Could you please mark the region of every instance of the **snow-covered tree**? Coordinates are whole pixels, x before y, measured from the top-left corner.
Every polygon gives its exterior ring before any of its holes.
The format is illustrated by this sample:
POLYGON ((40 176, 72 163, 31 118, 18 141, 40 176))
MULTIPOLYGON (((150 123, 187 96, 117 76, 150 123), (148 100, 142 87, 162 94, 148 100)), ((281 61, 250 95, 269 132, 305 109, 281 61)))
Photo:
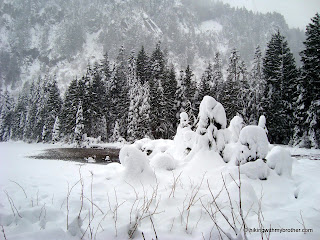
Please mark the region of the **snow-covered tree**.
POLYGON ((138 81, 137 77, 136 64, 136 60, 134 54, 134 52, 132 52, 129 58, 128 63, 128 79, 129 93, 128 91, 130 104, 129 106, 128 117, 127 136, 127 140, 129 141, 133 141, 137 138, 138 134, 138 130, 139 108, 143 97, 141 92, 142 92, 140 81, 138 81))
POLYGON ((76 122, 74 133, 74 141, 78 147, 80 147, 82 143, 83 139, 84 131, 84 127, 83 120, 84 122, 83 113, 82 102, 80 101, 78 105, 78 109, 76 115, 76 119, 75 124, 76 122))
POLYGON ((61 134, 60 131, 60 121, 58 115, 55 120, 55 121, 52 131, 52 142, 54 143, 59 141, 61 136, 59 135, 61 134))
POLYGON ((227 71, 228 73, 227 78, 223 85, 222 91, 221 102, 225 108, 226 113, 228 119, 231 119, 239 113, 241 113, 242 108, 241 107, 238 100, 240 94, 241 82, 241 67, 240 69, 241 60, 238 51, 235 49, 233 49, 230 56, 227 71))
MULTIPOLYGON (((128 111, 130 102, 129 102, 127 74, 127 62, 125 56, 125 51, 124 47, 121 47, 118 54, 115 65, 111 82, 111 86, 110 88, 109 95, 112 96, 110 100, 110 116, 108 120, 112 122, 114 128, 116 120, 118 122, 120 134, 122 137, 126 137, 127 128, 126 130, 128 115, 128 111)), ((110 129, 111 131, 112 134, 112 129, 110 129)))
POLYGON ((305 147, 315 147, 319 148, 320 136, 319 106, 320 96, 320 51, 319 53, 320 45, 320 16, 318 12, 311 20, 311 23, 308 24, 306 28, 306 39, 304 43, 305 49, 301 52, 302 68, 302 75, 298 85, 300 96, 299 94, 298 102, 295 113, 296 123, 294 134, 294 143, 299 144, 305 147))
POLYGON ((293 56, 284 37, 278 32, 274 34, 268 44, 265 56, 263 60, 263 73, 265 78, 266 84, 264 95, 264 112, 268 122, 269 136, 270 142, 287 144, 292 137, 293 127, 293 104, 296 100, 296 88, 298 73, 293 56))
POLYGON ((73 135, 75 130, 76 122, 73 120, 77 117, 76 116, 78 110, 79 98, 78 93, 79 95, 78 86, 78 81, 77 79, 73 79, 70 84, 66 91, 62 108, 61 115, 61 131, 69 140, 73 140, 73 135))
POLYGON ((136 72, 137 76, 142 86, 145 82, 149 81, 150 75, 149 58, 146 52, 145 51, 143 46, 142 45, 141 49, 138 54, 136 62, 136 72))
POLYGON ((249 91, 248 95, 250 99, 248 106, 248 116, 249 114, 248 121, 249 123, 256 124, 259 118, 263 111, 262 105, 262 101, 264 92, 265 85, 265 81, 263 77, 262 62, 262 53, 260 47, 261 46, 257 46, 255 52, 250 74, 248 78, 248 82, 250 91, 249 91))
POLYGON ((14 103, 13 99, 10 94, 6 89, 1 99, 1 103, 0 122, 0 141, 6 141, 10 139, 11 129, 11 128, 13 121, 14 114, 13 111, 14 103))

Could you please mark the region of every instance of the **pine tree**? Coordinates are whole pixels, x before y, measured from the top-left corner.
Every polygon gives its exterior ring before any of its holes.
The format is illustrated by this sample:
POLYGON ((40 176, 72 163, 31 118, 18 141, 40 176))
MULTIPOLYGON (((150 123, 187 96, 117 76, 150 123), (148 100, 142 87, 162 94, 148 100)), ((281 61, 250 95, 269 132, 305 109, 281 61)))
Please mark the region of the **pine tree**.
POLYGON ((300 94, 298 98, 299 102, 295 113, 296 119, 295 138, 295 142, 306 147, 313 147, 320 148, 320 125, 319 116, 320 94, 320 51, 319 53, 320 45, 320 16, 318 12, 311 20, 311 23, 308 24, 306 28, 306 41, 304 42, 305 48, 301 53, 301 59, 303 64, 302 69, 302 76, 299 83, 300 94))
POLYGON ((175 96, 177 89, 177 83, 175 71, 174 67, 172 66, 170 70, 167 72, 166 77, 165 83, 163 86, 164 101, 165 107, 165 120, 167 127, 167 129, 166 138, 170 138, 174 136, 175 134, 176 129, 177 125, 176 117, 176 113, 174 105, 176 96, 175 96))
POLYGON ((59 116, 61 110, 62 104, 62 100, 60 96, 60 91, 57 85, 55 78, 53 80, 49 80, 48 86, 48 90, 47 99, 46 99, 44 108, 46 112, 45 120, 44 124, 46 127, 47 131, 47 135, 45 141, 49 141, 52 140, 52 132, 49 130, 53 129, 54 124, 57 116, 59 116))
POLYGON ((78 107, 78 109, 76 115, 75 127, 74 134, 74 142, 75 142, 77 147, 80 147, 82 145, 84 132, 84 126, 83 121, 84 123, 83 112, 82 103, 80 100, 78 107))
POLYGON ((55 121, 52 131, 52 142, 54 143, 59 141, 61 136, 60 135, 60 121, 58 115, 55 120, 55 121))
POLYGON ((142 87, 142 96, 143 96, 141 104, 139 110, 139 116, 137 125, 138 125, 137 131, 139 132, 138 138, 142 138, 147 137, 151 138, 152 137, 151 128, 151 120, 150 116, 151 112, 150 99, 150 90, 149 83, 147 82, 146 81, 142 87))
POLYGON ((15 106, 14 111, 14 116, 11 129, 12 131, 11 138, 14 140, 22 140, 25 127, 26 127, 26 120, 28 108, 28 94, 29 88, 27 84, 24 84, 23 88, 19 95, 18 100, 15 106))
POLYGON ((142 85, 149 80, 151 72, 150 74, 149 59, 149 58, 145 51, 143 46, 142 45, 141 49, 138 54, 136 62, 136 71, 137 77, 142 85))
POLYGON ((11 137, 11 130, 13 122, 14 114, 13 109, 14 111, 14 101, 10 94, 6 89, 3 95, 1 103, 0 123, 0 141, 8 141, 11 137))
POLYGON ((125 56, 125 52, 124 47, 121 47, 119 51, 114 69, 114 73, 112 77, 112 82, 109 93, 112 97, 110 103, 111 101, 110 108, 110 115, 109 119, 113 125, 113 126, 110 130, 115 127, 115 122, 118 122, 120 136, 126 138, 127 128, 127 124, 129 104, 130 104, 128 95, 127 66, 127 62, 125 56))
POLYGON ((136 64, 136 60, 134 54, 134 52, 132 52, 129 58, 128 63, 128 77, 129 93, 128 91, 130 103, 128 114, 127 138, 128 141, 132 142, 136 139, 138 138, 138 120, 140 116, 139 115, 139 108, 143 97, 142 95, 142 91, 140 81, 138 81, 137 77, 136 64))
POLYGON ((150 61, 151 73, 151 77, 149 81, 150 87, 150 115, 151 129, 153 137, 156 139, 166 137, 164 136, 167 131, 167 127, 165 121, 165 110, 163 85, 165 84, 165 60, 163 51, 161 50, 160 43, 158 43, 155 50, 153 52, 150 61))
POLYGON ((296 88, 298 73, 293 56, 284 37, 278 32, 274 34, 268 44, 265 57, 263 60, 263 72, 266 82, 266 86, 264 96, 264 111, 267 119, 269 132, 269 140, 274 143, 278 143, 287 144, 292 137, 293 127, 293 104, 296 100, 296 88))
POLYGON ((220 53, 216 53, 214 58, 213 65, 213 84, 211 92, 211 96, 213 96, 216 100, 220 102, 223 85, 224 79, 223 81, 222 66, 222 61, 220 55, 220 53))
POLYGON ((78 81, 77 79, 73 79, 70 84, 65 94, 64 100, 60 117, 61 119, 61 134, 65 136, 67 140, 72 141, 74 138, 74 133, 76 124, 77 123, 73 120, 76 119, 76 115, 78 110, 79 99, 79 95, 78 81))
POLYGON ((95 65, 93 73, 93 77, 92 82, 90 85, 88 94, 90 99, 89 103, 91 104, 89 105, 90 111, 90 115, 89 117, 91 121, 90 126, 91 124, 91 130, 92 131, 88 132, 88 135, 96 138, 100 136, 105 141, 107 136, 106 136, 105 132, 106 130, 106 126, 104 126, 104 122, 106 119, 107 105, 107 101, 106 97, 107 95, 106 91, 106 87, 103 81, 103 78, 99 69, 98 65, 95 65), (100 131, 100 128, 105 129, 104 131, 100 131), (100 135, 103 134, 105 135, 100 135))
POLYGON ((227 119, 231 119, 235 116, 240 113, 242 109, 239 103, 238 99, 240 95, 241 85, 241 78, 242 78, 240 69, 241 60, 237 50, 233 49, 230 56, 227 71, 228 73, 227 78, 223 85, 222 91, 221 102, 223 106, 224 106, 226 111, 227 119))
POLYGON ((262 62, 262 55, 260 47, 258 45, 255 51, 253 62, 248 82, 249 82, 249 87, 250 91, 248 95, 251 100, 248 105, 249 117, 248 122, 252 124, 256 124, 261 114, 263 113, 262 102, 264 91, 265 85, 265 81, 263 77, 262 62))

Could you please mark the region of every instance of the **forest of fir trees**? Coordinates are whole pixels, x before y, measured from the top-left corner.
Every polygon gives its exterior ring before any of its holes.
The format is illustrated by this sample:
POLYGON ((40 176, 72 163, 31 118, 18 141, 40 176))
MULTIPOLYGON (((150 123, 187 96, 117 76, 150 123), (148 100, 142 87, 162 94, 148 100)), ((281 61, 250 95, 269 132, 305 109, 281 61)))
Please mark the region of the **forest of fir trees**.
POLYGON ((111 64, 106 53, 100 62, 88 67, 84 76, 72 80, 62 98, 55 77, 47 76, 25 84, 16 101, 11 97, 8 90, 1 92, 0 119, 0 141, 21 140, 28 142, 53 142, 62 141, 80 145, 86 137, 99 138, 103 141, 113 142, 121 140, 132 141, 146 137, 157 139, 162 138, 171 139, 175 134, 180 112, 188 112, 191 126, 196 127, 199 105, 205 95, 211 96, 224 105, 229 122, 236 115, 242 116, 246 124, 256 124, 260 115, 266 115, 269 141, 273 143, 298 145, 304 147, 320 148, 320 129, 319 122, 320 109, 320 19, 317 13, 306 29, 305 49, 301 53, 302 68, 298 68, 284 36, 277 30, 268 43, 264 54, 259 47, 256 47, 251 66, 247 67, 236 48, 232 50, 227 65, 223 66, 218 52, 208 64, 200 79, 197 81, 190 66, 178 72, 172 64, 168 64, 168 60, 159 42, 151 54, 146 53, 143 46, 138 53, 132 52, 128 54, 122 46, 115 61, 111 64), (222 68, 227 70, 224 76, 222 68))

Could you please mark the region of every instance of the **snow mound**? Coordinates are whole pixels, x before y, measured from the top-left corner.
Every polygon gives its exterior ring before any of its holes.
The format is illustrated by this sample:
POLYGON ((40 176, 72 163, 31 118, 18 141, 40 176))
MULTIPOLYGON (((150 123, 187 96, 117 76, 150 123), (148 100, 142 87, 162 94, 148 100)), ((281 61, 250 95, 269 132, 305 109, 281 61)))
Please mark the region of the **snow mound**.
POLYGON ((270 151, 266 157, 267 161, 267 164, 270 168, 275 170, 278 175, 291 177, 292 172, 292 168, 293 160, 289 151, 279 146, 276 146, 270 151))
POLYGON ((252 126, 247 126, 242 129, 239 136, 239 141, 242 145, 246 146, 247 150, 245 153, 246 157, 246 161, 254 161, 257 159, 263 159, 266 157, 269 150, 269 144, 268 139, 266 133, 264 129, 258 126, 256 126, 250 125, 252 126))
POLYGON ((125 170, 124 171, 124 178, 129 180, 133 180, 145 178, 153 179, 155 177, 153 172, 150 166, 149 161, 146 155, 138 149, 136 147, 129 145, 131 146, 124 146, 120 151, 119 155, 120 163, 124 166, 125 170))
POLYGON ((170 171, 175 169, 177 165, 177 163, 176 161, 170 154, 166 153, 158 153, 151 159, 150 164, 153 167, 157 169, 161 169, 170 171))
POLYGON ((258 160, 241 165, 241 173, 245 174, 248 178, 253 179, 255 179, 266 180, 270 173, 270 170, 268 166, 262 159, 258 159, 258 160))

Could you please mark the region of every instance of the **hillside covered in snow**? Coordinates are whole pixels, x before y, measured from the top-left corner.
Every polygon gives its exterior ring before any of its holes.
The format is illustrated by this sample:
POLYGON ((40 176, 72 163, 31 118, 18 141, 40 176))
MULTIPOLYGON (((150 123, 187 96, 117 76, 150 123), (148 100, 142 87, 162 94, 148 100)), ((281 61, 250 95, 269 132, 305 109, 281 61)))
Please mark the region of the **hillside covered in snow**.
POLYGON ((70 1, 54 0, 19 0, 15 1, 3 0, 0 4, 0 63, 1 67, 0 76, 0 82, 4 85, 21 86, 21 82, 37 79, 39 75, 56 75, 62 90, 75 76, 81 76, 85 71, 88 64, 102 58, 107 51, 111 59, 115 59, 121 44, 129 51, 133 49, 138 51, 143 44, 147 52, 151 51, 159 40, 167 51, 168 60, 184 69, 188 64, 198 73, 206 67, 206 62, 212 59, 216 52, 220 52, 225 63, 233 48, 237 48, 244 60, 248 63, 253 59, 254 50, 258 44, 264 49, 272 34, 278 29, 287 37, 291 49, 296 59, 300 61, 298 54, 302 49, 303 32, 297 29, 289 29, 282 15, 275 13, 262 14, 249 11, 245 9, 235 9, 220 2, 204 0, 200 1, 158 0, 125 1, 113 0, 104 1, 100 0, 89 1, 81 0, 70 1))

